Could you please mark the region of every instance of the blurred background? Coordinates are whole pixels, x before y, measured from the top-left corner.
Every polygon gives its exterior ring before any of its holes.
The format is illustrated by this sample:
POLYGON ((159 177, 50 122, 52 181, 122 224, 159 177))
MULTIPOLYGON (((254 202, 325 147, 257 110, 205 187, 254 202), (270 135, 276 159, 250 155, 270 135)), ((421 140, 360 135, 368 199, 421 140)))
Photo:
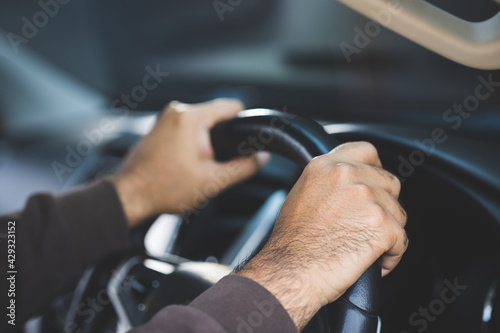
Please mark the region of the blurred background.
MULTIPOLYGON (((452 132, 443 117, 446 111, 476 92, 480 76, 500 83, 500 71, 486 71, 469 68, 443 58, 384 28, 368 35, 366 28, 370 21, 334 0, 212 0, 208 1, 108 0, 3 0, 0 5, 0 215, 22 208, 30 194, 42 191, 60 193, 98 177, 115 172, 127 150, 151 128, 159 111, 172 99, 194 104, 219 97, 239 97, 249 108, 266 107, 314 118, 324 124, 341 124, 336 135, 341 140, 360 140, 371 132, 387 134, 378 146, 385 168, 397 172, 397 155, 415 151, 415 139, 429 138, 434 128, 443 127, 452 138, 440 147, 441 155, 433 157, 405 183, 401 199, 413 221, 407 229, 412 240, 404 261, 384 284, 383 332, 400 332, 406 328, 411 313, 440 295, 444 279, 458 277, 470 286, 470 294, 461 298, 426 332, 480 332, 499 332, 481 322, 485 296, 493 280, 498 281, 499 234, 497 229, 500 213, 491 216, 489 209, 497 207, 499 183, 497 153, 500 142, 500 88, 486 100, 452 132), (360 124, 358 130, 342 131, 342 124, 360 124), (342 44, 357 49, 347 59, 342 44)), ((267 219, 271 226, 285 196, 300 172, 297 166, 283 158, 273 157, 273 161, 257 177, 217 197, 189 224, 168 216, 159 217, 177 227, 170 232, 152 227, 152 234, 165 239, 151 241, 161 254, 172 253, 191 260, 224 262, 247 227, 267 219)), ((429 0, 433 4, 467 20, 477 22, 490 18, 500 10, 500 5, 492 0, 429 0)), ((45 320, 51 332, 61 332, 72 295, 56 304, 45 320)), ((496 306, 495 325, 500 322, 496 306)))
MULTIPOLYGON (((84 175, 69 170, 61 179, 54 170, 54 161, 62 162, 67 155, 66 144, 82 139, 82 130, 98 128, 98 120, 107 115, 117 117, 126 113, 128 121, 138 114, 155 113, 172 99, 188 102, 199 102, 218 97, 239 97, 250 107, 271 107, 329 122, 402 122, 416 126, 435 118, 435 123, 442 121, 443 112, 475 90, 478 75, 488 76, 489 72, 467 68, 436 55, 384 28, 347 61, 340 47, 342 42, 355 46, 356 28, 364 30, 368 20, 333 0, 245 0, 234 6, 225 1, 204 1, 68 0, 24 1, 4 0, 0 6, 0 206, 0 214, 21 207, 29 192, 42 190, 61 191, 83 181, 84 175), (141 90, 148 69, 164 73, 153 90, 141 90)), ((457 1, 449 0, 432 0, 431 2, 467 20, 480 21, 495 15, 500 6, 492 0, 457 1)), ((481 110, 460 129, 465 134, 477 127, 472 125, 482 121, 484 125, 474 136, 497 137, 498 120, 494 117, 500 106, 500 94, 481 103, 481 110)))

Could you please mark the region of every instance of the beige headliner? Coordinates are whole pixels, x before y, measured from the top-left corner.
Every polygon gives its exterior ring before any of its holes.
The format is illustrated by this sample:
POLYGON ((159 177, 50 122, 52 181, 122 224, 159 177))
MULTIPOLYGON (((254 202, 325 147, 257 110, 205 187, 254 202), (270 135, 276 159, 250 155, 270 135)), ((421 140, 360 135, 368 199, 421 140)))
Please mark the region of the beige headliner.
POLYGON ((488 20, 481 22, 469 22, 452 15, 437 7, 422 0, 338 0, 338 1, 407 38, 449 59, 470 67, 482 69, 500 69, 500 12, 488 20), (382 12, 391 14, 386 16, 383 23, 376 14, 382 12))

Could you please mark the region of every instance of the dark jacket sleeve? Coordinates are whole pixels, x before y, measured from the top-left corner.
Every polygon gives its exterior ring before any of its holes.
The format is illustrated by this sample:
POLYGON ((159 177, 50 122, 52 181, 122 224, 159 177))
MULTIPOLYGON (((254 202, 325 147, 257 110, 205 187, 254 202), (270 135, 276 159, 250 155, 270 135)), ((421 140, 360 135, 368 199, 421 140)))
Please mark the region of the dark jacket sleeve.
POLYGON ((265 333, 297 333, 297 329, 289 315, 276 298, 262 286, 250 279, 236 275, 231 275, 224 278, 214 286, 201 295, 187 306, 172 306, 164 308, 147 324, 131 331, 131 333, 214 333, 231 333, 235 332, 248 333, 254 332, 265 333))
MULTIPOLYGON (((45 309, 55 297, 73 289, 85 269, 115 252, 127 249, 129 244, 125 217, 117 195, 112 184, 107 181, 101 181, 92 185, 59 197, 43 194, 31 197, 22 212, 8 216, 0 217, 0 245, 2 258, 0 258, 0 276, 13 269, 15 278, 16 329, 28 318, 45 309), (11 269, 7 260, 7 245, 11 226, 15 226, 15 266, 11 269)), ((136 333, 151 333, 156 332, 171 333, 187 333, 278 332, 285 333, 297 331, 290 317, 274 296, 256 282, 237 275, 229 275, 197 298, 189 306, 172 306, 164 308, 149 323, 132 331, 136 333)), ((9 287, 2 287, 1 299, 5 298, 9 287)), ((2 311, 7 308, 8 303, 1 304, 2 311)), ((7 281, 4 275, 1 281, 7 281)), ((2 312, 2 318, 7 318, 2 312)))
POLYGON ((81 189, 59 197, 43 194, 32 196, 27 203, 23 211, 7 216, 0 217, 0 273, 2 282, 13 275, 15 284, 2 285, 0 299, 4 300, 1 305, 2 322, 7 316, 3 313, 13 298, 15 301, 16 325, 18 329, 24 321, 46 309, 53 299, 73 289, 85 269, 114 253, 128 248, 129 242, 126 220, 118 197, 112 184, 108 180, 103 180, 81 189), (15 263, 7 262, 8 244, 12 245, 15 238, 15 263), (6 290, 14 289, 15 297, 8 297, 6 290))

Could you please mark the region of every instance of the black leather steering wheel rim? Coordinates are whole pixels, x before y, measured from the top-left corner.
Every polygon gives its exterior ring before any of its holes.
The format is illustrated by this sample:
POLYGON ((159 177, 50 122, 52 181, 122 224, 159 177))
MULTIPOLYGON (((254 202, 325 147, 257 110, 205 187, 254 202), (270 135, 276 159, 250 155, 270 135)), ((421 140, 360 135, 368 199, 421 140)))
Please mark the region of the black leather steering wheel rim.
MULTIPOLYGON (((334 138, 326 133, 321 125, 311 120, 277 111, 265 109, 256 109, 240 112, 238 117, 217 124, 211 131, 211 138, 217 160, 224 161, 242 155, 250 154, 262 150, 280 154, 304 167, 316 156, 325 154, 339 144, 334 138)), ((350 288, 335 302, 329 305, 330 333, 375 333, 379 325, 378 312, 380 293, 381 270, 379 264, 375 263, 366 271, 354 285, 350 288)))

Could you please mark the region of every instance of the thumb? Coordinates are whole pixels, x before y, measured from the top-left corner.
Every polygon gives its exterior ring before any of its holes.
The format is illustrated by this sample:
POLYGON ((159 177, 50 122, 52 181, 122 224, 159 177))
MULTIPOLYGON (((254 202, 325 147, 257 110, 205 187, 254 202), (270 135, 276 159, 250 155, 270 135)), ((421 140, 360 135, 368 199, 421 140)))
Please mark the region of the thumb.
POLYGON ((240 157, 227 162, 221 164, 221 168, 226 170, 228 173, 228 186, 234 185, 250 177, 256 173, 270 161, 271 157, 270 153, 262 151, 250 156, 240 157))

